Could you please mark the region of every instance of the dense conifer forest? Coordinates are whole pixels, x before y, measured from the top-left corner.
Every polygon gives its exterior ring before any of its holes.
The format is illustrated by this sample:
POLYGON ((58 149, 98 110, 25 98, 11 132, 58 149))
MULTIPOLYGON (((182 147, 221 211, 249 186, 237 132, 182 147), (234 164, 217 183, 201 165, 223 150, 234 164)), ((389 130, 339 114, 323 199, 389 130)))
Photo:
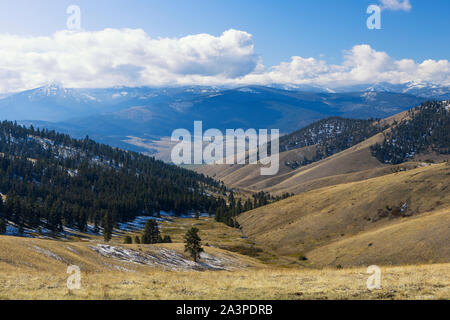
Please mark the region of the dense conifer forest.
POLYGON ((311 159, 305 159, 300 163, 296 167, 318 161, 347 149, 371 137, 385 129, 379 124, 378 120, 370 119, 366 120, 354 119, 348 119, 337 117, 332 117, 315 122, 308 126, 290 134, 280 138, 280 151, 286 151, 316 145, 317 149, 315 157, 311 159))
POLYGON ((409 111, 407 120, 394 124, 393 129, 386 133, 384 143, 375 145, 372 149, 372 154, 380 161, 384 163, 397 164, 410 160, 417 154, 423 154, 433 152, 440 154, 450 154, 450 116, 449 101, 444 101, 440 102, 436 101, 422 103, 422 105, 409 111))
POLYGON ((118 223, 131 220, 137 216, 157 214, 162 210, 179 214, 195 211, 215 210, 219 205, 218 200, 210 193, 225 188, 211 178, 171 165, 137 153, 122 150, 94 142, 88 138, 80 140, 73 139, 68 136, 51 131, 24 127, 11 122, 3 121, 0 125, 0 190, 5 202, 0 201, 0 233, 5 231, 6 220, 12 222, 22 230, 26 228, 46 228, 54 232, 63 231, 63 225, 86 232, 88 222, 92 223, 97 231, 107 221, 114 226, 118 223))
POLYGON ((326 151, 328 156, 341 151, 361 142, 374 135, 382 131, 383 128, 377 125, 377 120, 371 119, 366 120, 356 119, 349 119, 337 117, 331 117, 315 122, 308 126, 290 134, 280 138, 280 151, 286 151, 313 145, 322 145, 326 151))

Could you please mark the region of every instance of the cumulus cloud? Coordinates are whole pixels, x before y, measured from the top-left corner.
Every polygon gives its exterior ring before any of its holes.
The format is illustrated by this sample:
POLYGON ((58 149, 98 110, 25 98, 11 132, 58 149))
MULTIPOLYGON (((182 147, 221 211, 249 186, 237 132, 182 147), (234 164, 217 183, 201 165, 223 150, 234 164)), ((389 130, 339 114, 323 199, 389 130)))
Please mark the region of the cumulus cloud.
POLYGON ((390 57, 387 53, 375 50, 368 45, 356 45, 350 50, 344 52, 343 63, 339 65, 328 64, 324 61, 313 58, 292 57, 290 62, 284 62, 265 73, 261 74, 251 74, 245 77, 244 82, 254 82, 263 84, 274 83, 305 84, 312 84, 332 87, 348 85, 363 84, 383 82, 398 84, 410 81, 425 81, 443 84, 450 85, 450 64, 448 60, 428 60, 418 63, 410 59, 396 60, 390 57))
POLYGON ((412 7, 410 1, 411 0, 380 0, 382 7, 382 9, 386 10, 401 11, 410 11, 412 7))
POLYGON ((52 82, 58 82, 67 87, 92 87, 187 85, 234 85, 279 83, 284 84, 305 84, 324 85, 330 87, 354 84, 382 82, 401 83, 409 81, 427 81, 450 85, 450 65, 448 60, 428 60, 417 62, 410 59, 395 60, 385 52, 377 51, 368 45, 357 45, 343 53, 343 62, 339 64, 329 64, 322 58, 294 56, 291 60, 269 68, 264 67, 260 56, 255 53, 252 35, 243 31, 229 30, 218 36, 200 34, 177 38, 151 38, 141 29, 106 29, 101 31, 91 32, 84 31, 80 32, 61 31, 47 37, 24 37, 4 34, 0 36, 0 92, 13 92, 37 87, 52 82))
POLYGON ((82 32, 60 31, 49 37, 22 37, 4 34, 0 36, 0 76, 0 91, 13 91, 19 89, 34 87, 50 81, 58 81, 66 86, 77 87, 106 87, 118 85, 155 85, 174 84, 195 81, 206 81, 210 78, 225 79, 232 79, 243 76, 256 70, 260 62, 259 58, 254 52, 254 46, 251 34, 242 31, 228 30, 218 37, 207 34, 200 34, 179 38, 151 38, 141 29, 106 29, 98 32, 82 32))

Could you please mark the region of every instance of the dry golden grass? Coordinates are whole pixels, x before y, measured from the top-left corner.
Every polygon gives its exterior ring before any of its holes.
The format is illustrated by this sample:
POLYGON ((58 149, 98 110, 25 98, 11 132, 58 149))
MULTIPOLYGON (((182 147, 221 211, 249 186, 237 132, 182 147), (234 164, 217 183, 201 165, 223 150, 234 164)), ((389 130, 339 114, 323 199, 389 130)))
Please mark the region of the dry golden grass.
MULTIPOLYGON (((372 231, 412 218, 382 219, 377 221, 378 209, 400 205, 404 202, 408 202, 409 212, 420 220, 420 214, 437 210, 445 210, 450 208, 450 195, 447 191, 450 181, 450 167, 447 163, 392 174, 376 178, 318 189, 242 214, 238 220, 246 234, 259 245, 266 246, 284 255, 304 254, 316 248, 366 232, 372 231)), ((435 262, 449 262, 448 250, 441 250, 442 245, 449 243, 448 214, 441 219, 432 220, 435 225, 428 228, 428 233, 417 233, 420 237, 408 241, 423 242, 426 246, 425 251, 431 251, 422 262, 427 263, 431 254, 435 262), (438 227, 441 232, 432 232, 438 227)), ((347 263, 356 261, 350 256, 367 249, 368 243, 358 242, 360 246, 352 252, 343 252, 342 262, 347 263)), ((397 238, 392 239, 392 245, 400 246, 408 236, 400 227, 397 238)), ((392 257, 392 264, 408 264, 410 256, 392 257)), ((417 219, 415 226, 421 226, 421 222, 417 219)))
POLYGON ((157 270, 149 270, 145 272, 82 272, 81 289, 69 291, 66 286, 67 276, 64 269, 59 272, 31 272, 9 271, 0 273, 0 299, 66 299, 70 300, 83 299, 118 299, 125 300, 164 299, 189 300, 204 299, 222 300, 239 299, 406 299, 450 299, 449 264, 401 267, 382 267, 382 289, 371 291, 366 288, 367 275, 365 268, 357 269, 294 270, 290 269, 260 269, 229 272, 172 272, 157 270))
MULTIPOLYGON (((100 273, 118 270, 128 270, 134 272, 140 272, 154 269, 159 267, 152 265, 148 265, 126 261, 112 257, 108 257, 101 255, 90 248, 103 242, 69 242, 53 240, 33 239, 0 236, 0 270, 5 271, 23 270, 28 273, 36 271, 41 272, 57 273, 69 265, 76 265, 86 272, 100 273)), ((212 247, 204 247, 206 253, 219 258, 229 260, 225 265, 231 269, 241 268, 264 267, 263 264, 250 257, 212 247)), ((108 245, 121 248, 130 249, 143 254, 153 254, 158 252, 162 248, 167 249, 179 254, 190 261, 190 258, 184 252, 184 245, 180 243, 149 245, 126 245, 112 242, 108 245)))
MULTIPOLYGON (((76 300, 81 299, 174 299, 178 300, 191 299, 213 299, 218 300, 243 299, 450 299, 449 278, 450 264, 444 264, 392 267, 382 267, 382 290, 369 291, 366 287, 367 276, 365 267, 345 269, 329 268, 318 270, 301 267, 297 264, 289 264, 289 258, 273 256, 269 259, 270 254, 264 250, 257 259, 212 247, 204 247, 207 253, 216 257, 229 259, 232 271, 169 271, 158 267, 132 263, 100 255, 88 247, 102 242, 97 237, 87 241, 63 241, 21 238, 0 236, 0 299, 25 299, 29 300, 50 299, 76 300), (81 280, 82 286, 80 290, 68 290, 66 285, 68 277, 67 265, 78 265, 81 269, 81 280), (273 264, 262 264, 260 260, 268 259, 273 264), (292 268, 280 268, 279 265, 288 265, 292 268)), ((121 237, 114 238, 111 245, 130 249, 149 254, 162 247, 183 254, 183 244, 179 242, 186 228, 195 225, 201 229, 200 236, 211 245, 226 245, 232 248, 252 244, 246 239, 242 239, 240 231, 220 225, 208 218, 198 219, 177 219, 163 226, 163 232, 172 236, 177 243, 158 245, 120 245, 121 237)))
POLYGON ((171 237, 174 242, 183 242, 184 234, 192 227, 197 227, 200 231, 200 236, 204 244, 216 245, 238 245, 247 243, 251 243, 247 240, 242 238, 243 236, 242 232, 238 229, 230 227, 224 224, 216 222, 214 218, 204 217, 200 217, 199 219, 191 218, 181 218, 173 217, 171 222, 165 221, 161 223, 162 233, 171 237))
POLYGON ((401 262, 411 264, 446 262, 450 261, 450 209, 446 209, 432 212, 402 220, 396 223, 340 240, 318 248, 308 253, 308 257, 315 266, 345 265, 360 265, 379 264, 384 265, 401 262))
POLYGON ((280 157, 279 161, 280 165, 278 174, 275 176, 261 176, 261 170, 262 164, 250 165, 205 165, 195 169, 198 172, 222 181, 228 186, 242 189, 257 190, 256 185, 263 183, 274 185, 295 174, 294 170, 285 164, 288 162, 299 161, 305 157, 310 158, 315 157, 316 147, 314 146, 309 146, 307 147, 280 153, 280 157))
POLYGON ((162 233, 170 236, 173 242, 180 243, 184 242, 184 236, 189 228, 195 227, 200 230, 199 234, 204 245, 216 248, 219 248, 249 256, 267 264, 278 266, 289 267, 297 266, 301 264, 298 260, 290 257, 283 257, 278 255, 268 248, 262 248, 257 246, 250 240, 246 237, 240 229, 229 227, 222 223, 217 223, 214 218, 202 217, 198 219, 173 218, 171 223, 166 221, 161 223, 162 233))

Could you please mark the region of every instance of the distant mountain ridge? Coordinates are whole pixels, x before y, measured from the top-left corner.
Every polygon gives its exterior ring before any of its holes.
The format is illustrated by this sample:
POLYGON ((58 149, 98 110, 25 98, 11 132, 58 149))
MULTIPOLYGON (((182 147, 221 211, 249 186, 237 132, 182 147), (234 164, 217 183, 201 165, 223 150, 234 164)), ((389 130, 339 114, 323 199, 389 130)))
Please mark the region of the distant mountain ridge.
POLYGON ((334 117, 321 120, 288 135, 280 138, 280 170, 276 176, 263 177, 259 174, 261 165, 206 165, 195 170, 222 181, 229 186, 257 192, 264 191, 276 194, 301 192, 315 188, 326 186, 337 181, 354 181, 391 173, 397 165, 408 166, 423 162, 439 162, 450 158, 450 108, 449 101, 424 103, 420 106, 380 121, 346 119, 334 117))
POLYGON ((311 91, 299 91, 294 88, 281 88, 257 86, 249 86, 234 88, 192 86, 165 88, 155 88, 145 87, 135 88, 121 87, 102 89, 67 89, 55 83, 43 87, 7 96, 0 100, 0 119, 18 121, 25 124, 52 129, 80 138, 88 135, 95 140, 115 146, 132 150, 149 152, 150 149, 132 145, 126 142, 129 136, 151 141, 163 137, 170 136, 175 129, 184 128, 192 130, 194 120, 203 120, 203 128, 216 128, 222 131, 231 128, 256 128, 279 129, 283 134, 292 132, 319 120, 333 116, 357 119, 385 118, 414 107, 427 99, 409 94, 386 91, 380 92, 371 90, 350 92, 321 92, 319 87, 303 87, 311 91))
POLYGON ((381 82, 373 84, 367 83, 368 84, 349 85, 333 87, 322 86, 310 84, 271 84, 270 87, 275 88, 292 91, 303 91, 321 93, 337 93, 360 92, 389 92, 396 93, 411 94, 416 96, 434 99, 443 99, 450 96, 450 85, 444 85, 430 82, 420 81, 411 81, 399 84, 394 84, 387 82, 381 82))
POLYGON ((136 88, 124 87, 120 87, 101 89, 77 89, 65 88, 56 82, 45 86, 9 95, 0 100, 0 120, 32 120, 58 122, 74 118, 79 118, 99 114, 114 112, 135 106, 139 106, 163 102, 168 103, 174 102, 178 99, 186 99, 209 92, 213 92, 217 90, 212 87, 194 87, 174 88, 156 89, 148 87, 140 87, 136 88))
POLYGON ((450 85, 442 85, 429 82, 419 81, 410 81, 400 84, 393 84, 386 82, 382 82, 374 84, 364 84, 338 87, 333 89, 326 88, 322 88, 323 92, 334 92, 338 93, 349 92, 387 92, 408 94, 431 99, 442 100, 450 97, 450 85))

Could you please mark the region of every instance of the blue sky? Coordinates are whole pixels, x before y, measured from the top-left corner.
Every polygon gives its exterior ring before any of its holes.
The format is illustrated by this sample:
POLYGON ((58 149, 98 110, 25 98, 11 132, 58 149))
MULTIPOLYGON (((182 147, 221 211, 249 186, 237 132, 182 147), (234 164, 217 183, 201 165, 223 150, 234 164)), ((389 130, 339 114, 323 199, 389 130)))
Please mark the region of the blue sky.
POLYGON ((257 52, 262 55, 268 65, 274 65, 295 55, 310 56, 316 57, 323 53, 331 62, 338 62, 341 57, 340 52, 358 43, 367 43, 378 50, 389 52, 392 57, 399 58, 409 57, 417 60, 449 58, 450 48, 450 0, 412 0, 412 8, 411 12, 397 11, 383 11, 382 16, 382 30, 369 30, 366 26, 366 10, 369 4, 377 4, 377 0, 311 0, 307 1, 291 0, 276 1, 272 0, 169 0, 165 1, 133 0, 43 0, 37 1, 15 0, 12 5, 10 1, 1 1, 0 6, 0 32, 28 35, 48 35, 65 28, 67 16, 65 11, 69 4, 78 4, 82 11, 82 27, 87 30, 100 30, 107 27, 116 28, 141 28, 154 37, 176 37, 200 33, 207 33, 218 35, 230 28, 247 31, 254 36, 257 52))
MULTIPOLYGON (((380 4, 380 0, 312 0, 308 1, 292 0, 275 1, 271 0, 168 0, 164 1, 132 0, 123 1, 115 0, 35 0, 0 1, 0 34, 18 35, 23 37, 52 36, 55 32, 66 29, 66 8, 73 3, 81 8, 81 23, 84 32, 102 31, 106 28, 120 29, 124 28, 143 29, 150 38, 178 38, 205 33, 215 37, 220 37, 224 31, 231 29, 243 31, 251 35, 251 40, 254 45, 253 54, 257 55, 266 70, 289 61, 295 56, 323 60, 329 65, 339 65, 345 62, 345 50, 351 50, 354 46, 366 44, 377 52, 384 52, 393 60, 411 59, 419 64, 429 59, 436 61, 449 60, 450 44, 450 24, 448 18, 450 11, 450 0, 410 0, 412 10, 383 10, 381 15, 382 23, 382 30, 369 30, 366 26, 367 17, 366 10, 370 4, 380 4)), ((382 0, 397 2, 402 0, 382 0)), ((445 82, 449 78, 444 76, 445 82)))

